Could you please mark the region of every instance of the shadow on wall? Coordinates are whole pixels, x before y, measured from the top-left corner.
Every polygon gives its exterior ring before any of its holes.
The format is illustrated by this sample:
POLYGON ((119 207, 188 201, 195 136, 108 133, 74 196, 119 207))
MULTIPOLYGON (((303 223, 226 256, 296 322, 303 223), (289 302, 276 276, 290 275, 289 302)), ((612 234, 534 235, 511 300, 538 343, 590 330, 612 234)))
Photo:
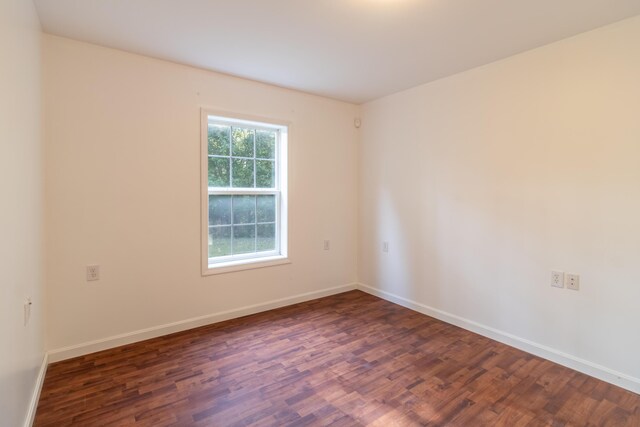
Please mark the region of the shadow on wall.
POLYGON ((24 369, 17 372, 4 372, 0 374, 0 414, 2 417, 0 420, 0 426, 18 426, 22 424, 23 420, 17 418, 24 416, 27 412, 27 404, 30 400, 33 389, 33 385, 37 376, 37 371, 24 369), (9 385, 16 385, 16 383, 24 387, 22 389, 10 388, 9 385))
POLYGON ((416 265, 413 261, 413 256, 410 252, 410 236, 406 228, 410 222, 403 220, 400 214, 399 203, 397 199, 398 195, 383 188, 380 195, 376 198, 377 204, 376 213, 376 226, 374 232, 374 263, 376 270, 377 288, 410 299, 417 297, 415 284, 418 283, 414 269, 416 265))
POLYGON ((532 221, 546 221, 546 214, 531 215, 527 200, 512 200, 523 196, 505 191, 497 195, 487 191, 474 192, 449 182, 446 191, 438 191, 434 183, 401 191, 392 191, 382 186, 375 199, 373 249, 376 283, 371 284, 382 290, 416 302, 510 332, 514 332, 514 326, 532 336, 540 336, 538 317, 550 309, 539 281, 548 279, 546 275, 537 274, 533 250, 543 237, 532 232, 540 227, 528 224, 532 221), (541 289, 532 299, 531 288, 541 289), (383 242, 389 243, 389 251, 384 253, 383 242))

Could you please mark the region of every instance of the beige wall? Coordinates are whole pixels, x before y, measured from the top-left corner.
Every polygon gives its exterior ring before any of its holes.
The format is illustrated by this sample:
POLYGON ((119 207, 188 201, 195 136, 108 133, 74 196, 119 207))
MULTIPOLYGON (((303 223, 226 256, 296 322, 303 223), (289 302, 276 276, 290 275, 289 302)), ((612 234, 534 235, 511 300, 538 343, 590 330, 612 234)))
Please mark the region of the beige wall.
POLYGON ((42 326, 43 297, 42 282, 42 164, 40 130, 40 27, 32 2, 21 0, 0 0, 0 192, 2 199, 0 210, 0 369, 0 426, 18 426, 23 423, 44 353, 42 326), (32 297, 33 304, 31 318, 25 327, 23 319, 23 305, 27 297, 32 297))
POLYGON ((357 230, 356 172, 357 140, 353 120, 359 109, 353 105, 57 37, 44 36, 46 139, 46 224, 49 230, 47 247, 48 327, 49 349, 53 350, 183 320, 356 282, 357 230), (254 270, 202 277, 200 271, 200 106, 241 114, 273 118, 292 122, 289 141, 289 231, 291 264, 254 270), (101 281, 85 282, 85 265, 95 263, 101 266, 101 281), (323 251, 323 239, 331 239, 331 251, 323 251))
POLYGON ((640 299, 640 166, 640 120, 640 49, 640 18, 635 18, 363 105, 357 106, 51 36, 44 36, 45 93, 47 270, 49 350, 54 350, 174 322, 356 282, 426 306, 466 326, 475 325, 580 363, 620 374, 638 386, 640 345, 638 303, 640 299), (290 154, 290 265, 205 277, 200 276, 199 107, 292 121, 290 154), (581 274, 580 292, 549 287, 551 269, 581 274), (85 265, 101 264, 101 281, 85 282, 85 265), (353 129, 353 117, 363 115, 361 133, 353 129), (331 239, 331 251, 322 251, 322 240, 331 239), (382 241, 389 241, 389 254, 381 251, 382 241))
POLYGON ((640 16, 363 105, 360 189, 360 281, 367 285, 511 335, 635 378, 640 390, 640 333, 640 159, 640 16), (552 268, 582 275, 580 292, 549 287, 552 268), (381 241, 389 241, 389 253, 381 252, 381 241))

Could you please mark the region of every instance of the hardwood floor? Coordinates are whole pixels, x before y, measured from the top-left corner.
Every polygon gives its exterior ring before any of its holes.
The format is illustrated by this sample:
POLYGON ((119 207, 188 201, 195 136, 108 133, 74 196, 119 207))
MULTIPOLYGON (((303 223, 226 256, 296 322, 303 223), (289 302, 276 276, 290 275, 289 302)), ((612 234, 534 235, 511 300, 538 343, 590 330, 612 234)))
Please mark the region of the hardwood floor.
POLYGON ((48 369, 35 420, 35 426, 248 426, 364 425, 379 426, 640 426, 640 396, 518 350, 358 291, 354 291, 113 349, 53 364, 48 369))

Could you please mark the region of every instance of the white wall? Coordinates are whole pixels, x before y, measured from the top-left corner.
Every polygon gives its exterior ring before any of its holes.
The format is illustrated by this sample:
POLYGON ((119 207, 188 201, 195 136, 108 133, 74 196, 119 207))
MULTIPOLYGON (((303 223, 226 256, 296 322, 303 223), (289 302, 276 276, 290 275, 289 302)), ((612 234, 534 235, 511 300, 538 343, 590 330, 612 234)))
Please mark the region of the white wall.
POLYGON ((58 37, 44 36, 46 168, 47 281, 49 310, 48 321, 48 348, 54 350, 129 332, 355 282, 357 250, 357 173, 356 168, 357 134, 352 122, 358 111, 357 106, 58 37), (291 264, 254 270, 204 277, 200 276, 200 107, 291 121, 289 152, 289 227, 291 264), (101 281, 85 282, 85 265, 95 263, 101 265, 101 281), (323 239, 331 239, 331 251, 323 251, 323 239))
POLYGON ((637 17, 375 101, 364 105, 361 149, 359 277, 364 284, 507 333, 640 379, 640 309, 640 47, 640 17, 637 17), (581 274, 580 292, 549 287, 551 269, 581 274), (381 253, 381 241, 389 241, 389 253, 381 253))
POLYGON ((638 379, 640 301, 640 166, 640 122, 637 118, 640 105, 640 49, 640 18, 635 18, 366 104, 361 107, 52 36, 44 36, 45 91, 47 271, 49 349, 54 350, 156 326, 355 282, 358 276, 364 284, 638 379), (205 277, 200 276, 199 107, 291 121, 290 172, 290 265, 205 277), (578 293, 548 286, 552 268, 581 274, 582 288, 578 293), (102 279, 96 283, 85 282, 85 265, 100 263, 102 279), (353 128, 353 117, 363 114, 361 134, 353 128), (332 239, 331 252, 322 251, 322 239, 332 239), (381 253, 381 241, 390 242, 390 253, 381 253))
POLYGON ((1 197, 0 218, 0 426, 17 426, 23 423, 44 353, 42 326, 43 294, 42 287, 42 167, 40 126, 40 26, 32 2, 23 0, 0 0, 0 193, 1 197), (23 303, 30 296, 34 304, 28 326, 23 324, 23 303))

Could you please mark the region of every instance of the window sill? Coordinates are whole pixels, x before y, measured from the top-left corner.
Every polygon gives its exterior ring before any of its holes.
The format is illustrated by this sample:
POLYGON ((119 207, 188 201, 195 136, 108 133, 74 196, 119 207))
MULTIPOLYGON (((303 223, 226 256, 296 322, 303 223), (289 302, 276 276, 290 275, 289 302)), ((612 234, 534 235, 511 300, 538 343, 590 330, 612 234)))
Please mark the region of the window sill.
POLYGON ((286 264, 290 264, 291 262, 287 256, 281 256, 277 256, 253 259, 249 259, 233 261, 222 263, 210 264, 203 270, 202 275, 204 276, 228 273, 238 271, 262 268, 286 264))

